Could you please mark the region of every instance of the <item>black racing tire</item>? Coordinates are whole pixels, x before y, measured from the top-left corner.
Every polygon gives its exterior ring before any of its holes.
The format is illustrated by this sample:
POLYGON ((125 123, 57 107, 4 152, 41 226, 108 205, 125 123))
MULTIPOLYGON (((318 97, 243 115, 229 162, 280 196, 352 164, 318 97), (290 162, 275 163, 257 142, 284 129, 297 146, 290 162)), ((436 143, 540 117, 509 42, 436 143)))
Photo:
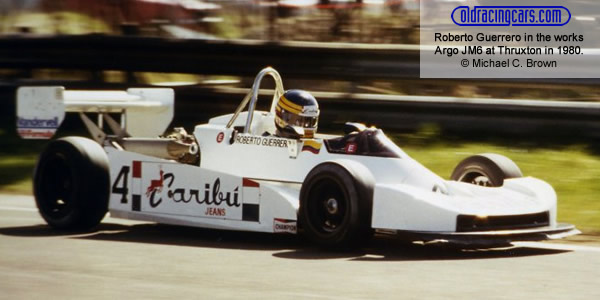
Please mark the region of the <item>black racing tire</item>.
POLYGON ((478 185, 492 187, 499 187, 503 185, 505 179, 523 177, 522 173, 518 166, 510 159, 502 155, 490 153, 485 153, 468 157, 459 163, 452 173, 451 180, 466 182, 478 185))
POLYGON ((110 180, 108 158, 103 148, 93 140, 81 137, 66 137, 50 142, 41 154, 35 167, 33 185, 36 204, 41 215, 50 226, 57 229, 70 230, 87 230, 97 226, 106 214, 108 207, 110 180))
POLYGON ((299 223, 306 237, 311 241, 321 246, 340 248, 353 248, 368 240, 374 234, 371 226, 374 180, 366 168, 362 167, 357 170, 356 166, 335 162, 325 162, 314 167, 304 180, 300 193, 299 223))

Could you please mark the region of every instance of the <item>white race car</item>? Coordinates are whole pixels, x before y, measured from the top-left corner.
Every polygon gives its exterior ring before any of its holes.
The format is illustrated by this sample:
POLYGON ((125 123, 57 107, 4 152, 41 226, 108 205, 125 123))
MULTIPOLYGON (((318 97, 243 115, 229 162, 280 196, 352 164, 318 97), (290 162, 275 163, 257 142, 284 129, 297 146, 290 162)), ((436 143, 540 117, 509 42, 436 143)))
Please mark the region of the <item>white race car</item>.
POLYGON ((357 245, 376 232, 393 235, 412 241, 430 242, 435 241, 482 245, 565 237, 578 233, 574 226, 556 223, 556 194, 550 185, 538 179, 522 176, 518 167, 508 158, 495 154, 476 155, 461 161, 453 172, 451 181, 444 180, 411 158, 385 136, 381 130, 347 122, 344 136, 317 135, 309 139, 291 139, 265 134, 275 132, 274 117, 277 101, 284 91, 280 76, 274 69, 266 68, 258 74, 250 91, 233 114, 213 118, 206 124, 196 126, 192 135, 177 127, 171 135, 161 137, 173 118, 174 92, 170 89, 129 89, 125 91, 67 91, 62 87, 22 87, 18 89, 17 128, 23 138, 51 138, 64 118, 65 112, 78 112, 93 138, 69 137, 51 141, 40 156, 34 174, 34 193, 40 213, 50 226, 61 229, 89 229, 97 225, 109 210, 112 217, 218 229, 294 234, 301 231, 312 241, 325 246, 357 245), (270 111, 255 111, 260 82, 266 74, 272 76, 276 84, 270 111), (98 114, 97 122, 90 120, 88 113, 98 114), (117 113, 122 117, 118 123, 112 116, 117 113), (113 132, 109 135, 103 131, 105 125, 113 132))

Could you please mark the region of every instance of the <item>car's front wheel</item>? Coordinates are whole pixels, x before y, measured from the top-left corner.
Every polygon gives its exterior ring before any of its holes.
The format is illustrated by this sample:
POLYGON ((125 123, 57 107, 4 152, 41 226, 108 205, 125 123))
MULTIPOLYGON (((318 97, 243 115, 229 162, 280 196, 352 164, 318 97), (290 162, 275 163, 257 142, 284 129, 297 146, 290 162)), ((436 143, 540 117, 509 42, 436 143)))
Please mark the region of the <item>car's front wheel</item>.
POLYGON ((510 159, 502 155, 490 153, 486 153, 468 157, 459 163, 452 173, 451 180, 460 181, 482 186, 493 187, 498 187, 503 185, 505 179, 514 178, 518 178, 523 176, 518 166, 510 159))
POLYGON ((331 247, 353 247, 366 240, 372 235, 371 224, 372 202, 372 184, 370 180, 360 177, 357 172, 353 172, 340 164, 327 162, 316 166, 307 176, 301 189, 300 198, 299 220, 306 236, 312 241, 322 246, 331 247))

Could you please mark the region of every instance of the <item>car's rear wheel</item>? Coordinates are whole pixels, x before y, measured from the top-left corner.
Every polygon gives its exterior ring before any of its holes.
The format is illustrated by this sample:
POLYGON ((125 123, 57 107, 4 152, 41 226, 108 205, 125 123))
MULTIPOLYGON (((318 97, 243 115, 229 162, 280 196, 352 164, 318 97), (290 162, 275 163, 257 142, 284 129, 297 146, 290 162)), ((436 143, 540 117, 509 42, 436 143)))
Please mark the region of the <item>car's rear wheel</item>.
POLYGON ((459 163, 452 173, 451 180, 466 182, 477 185, 491 187, 498 187, 503 185, 505 179, 514 178, 518 178, 523 176, 518 166, 510 159, 502 155, 490 153, 486 153, 468 157, 459 163))
POLYGON ((51 227, 59 229, 72 229, 76 230, 89 229, 97 225, 105 215, 108 208, 109 186, 109 167, 107 155, 101 146, 92 140, 80 137, 67 137, 50 142, 40 156, 34 172, 34 193, 37 206, 41 215, 51 227))
POLYGON ((303 184, 300 195, 300 201, 299 220, 306 236, 312 241, 322 246, 331 247, 353 247, 366 240, 372 235, 371 225, 372 201, 372 185, 370 181, 362 178, 357 178, 356 172, 351 172, 345 167, 335 163, 324 163, 315 167, 307 176, 303 184))

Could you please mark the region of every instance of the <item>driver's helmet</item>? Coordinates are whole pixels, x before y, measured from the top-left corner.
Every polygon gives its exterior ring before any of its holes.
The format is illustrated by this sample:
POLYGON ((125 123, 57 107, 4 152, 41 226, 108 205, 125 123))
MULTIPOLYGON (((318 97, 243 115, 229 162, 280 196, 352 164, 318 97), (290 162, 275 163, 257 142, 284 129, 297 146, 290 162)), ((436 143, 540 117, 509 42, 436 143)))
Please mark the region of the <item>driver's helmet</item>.
POLYGON ((319 115, 319 109, 317 101, 309 92, 302 90, 288 90, 280 97, 276 107, 275 123, 277 130, 277 135, 289 138, 313 138, 317 128, 319 115))

